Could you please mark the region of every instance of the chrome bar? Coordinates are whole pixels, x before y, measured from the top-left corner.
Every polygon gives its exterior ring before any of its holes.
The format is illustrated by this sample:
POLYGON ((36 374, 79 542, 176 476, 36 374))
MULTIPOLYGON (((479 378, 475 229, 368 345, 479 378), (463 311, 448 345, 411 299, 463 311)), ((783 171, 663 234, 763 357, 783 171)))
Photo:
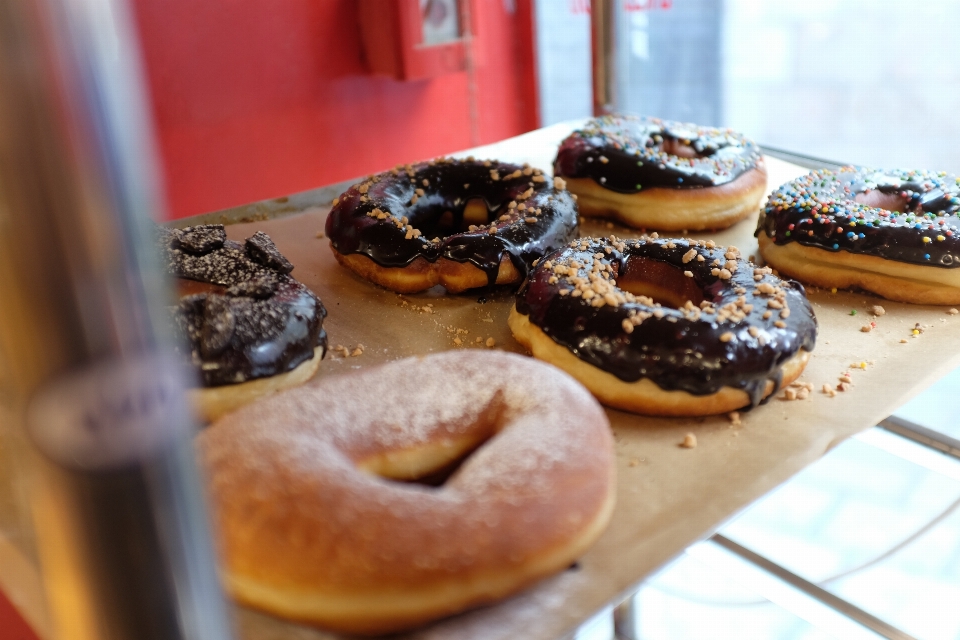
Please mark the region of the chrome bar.
POLYGON ((635 600, 636 592, 618 605, 613 610, 614 640, 637 640, 636 632, 637 626, 637 619, 635 605, 635 600))
POLYGON ((594 117, 614 112, 616 106, 616 82, 615 69, 616 51, 615 22, 616 0, 591 0, 592 69, 593 73, 593 105, 594 117))
POLYGON ((729 551, 779 579, 877 634, 890 640, 917 640, 910 635, 813 583, 808 581, 766 558, 718 533, 713 535, 710 540, 729 551))
POLYGON ((878 426, 895 434, 931 448, 950 456, 960 459, 960 440, 954 438, 940 432, 927 428, 896 416, 891 416, 879 422, 878 426))
POLYGON ((183 373, 171 354, 167 302, 175 299, 154 253, 150 219, 160 208, 152 133, 132 19, 126 0, 0 0, 0 352, 11 381, 10 407, 30 439, 31 508, 53 635, 57 640, 226 640, 233 636, 219 584, 192 440, 194 425, 183 396, 183 373))
POLYGON ((810 169, 836 169, 847 165, 846 164, 813 156, 802 154, 768 145, 760 144, 759 146, 764 154, 810 169))

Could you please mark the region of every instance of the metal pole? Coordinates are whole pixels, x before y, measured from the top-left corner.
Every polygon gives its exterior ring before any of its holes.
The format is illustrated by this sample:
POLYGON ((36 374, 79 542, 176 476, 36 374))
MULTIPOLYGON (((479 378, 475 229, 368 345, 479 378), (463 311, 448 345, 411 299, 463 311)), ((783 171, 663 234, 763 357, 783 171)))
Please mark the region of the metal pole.
POLYGON ((13 387, 13 408, 33 444, 35 478, 31 500, 42 570, 55 638, 75 640, 224 640, 232 636, 219 586, 191 441, 193 424, 182 398, 182 371, 166 357, 165 306, 172 299, 150 249, 149 217, 159 211, 151 134, 132 26, 124 0, 1 0, 0 5, 0 350, 13 387))
POLYGON ((614 608, 613 612, 615 640, 637 640, 637 621, 635 605, 636 593, 634 593, 614 608))
POLYGON ((595 117, 614 112, 616 103, 615 60, 616 53, 615 20, 616 0, 592 0, 591 5, 592 64, 593 76, 593 109, 595 117))

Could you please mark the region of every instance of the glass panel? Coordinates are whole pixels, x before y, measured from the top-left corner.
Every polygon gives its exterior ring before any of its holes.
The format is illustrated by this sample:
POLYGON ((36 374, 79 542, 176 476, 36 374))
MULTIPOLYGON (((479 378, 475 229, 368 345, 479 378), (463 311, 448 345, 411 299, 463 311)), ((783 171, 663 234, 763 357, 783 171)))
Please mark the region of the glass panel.
POLYGON ((895 626, 919 638, 950 639, 960 638, 960 609, 950 603, 960 602, 960 462, 878 429, 841 444, 828 455, 758 502, 745 514, 722 530, 723 534, 895 626))
POLYGON ((761 3, 755 0, 725 0, 723 45, 724 125, 739 129, 763 143, 826 158, 881 167, 911 167, 960 171, 960 153, 956 144, 956 113, 960 103, 960 89, 954 79, 960 70, 955 41, 936 25, 956 25, 960 19, 960 3, 941 0, 908 3, 895 0, 785 0, 761 3))
POLYGON ((700 558, 685 554, 661 572, 650 578, 636 595, 634 603, 637 623, 636 636, 639 640, 675 640, 681 638, 709 638, 713 640, 742 640, 746 638, 762 638, 770 640, 818 640, 836 637, 762 597, 728 565, 719 568, 700 558))
MULTIPOLYGON (((897 0, 724 0, 616 0, 615 104, 620 111, 733 128, 764 144, 837 161, 884 167, 911 167, 960 172, 957 113, 960 108, 960 61, 950 27, 960 23, 960 3, 941 0, 907 3, 897 0)), ((588 7, 578 0, 536 0, 542 124, 590 116, 590 75, 582 73, 591 60, 588 7)))
POLYGON ((897 411, 896 415, 925 427, 939 431, 956 439, 960 439, 960 411, 956 400, 960 395, 960 369, 952 372, 934 384, 930 389, 906 404, 897 411))
POLYGON ((616 33, 617 47, 616 70, 618 85, 614 96, 620 111, 716 126, 722 123, 722 97, 723 61, 720 55, 724 4, 713 0, 675 0, 668 2, 645 0, 619 2, 616 33))
POLYGON ((564 2, 553 0, 537 0, 535 7, 536 13, 536 37, 538 57, 538 75, 540 98, 541 124, 545 126, 569 120, 590 117, 592 109, 592 74, 591 65, 590 0, 571 0, 564 2))

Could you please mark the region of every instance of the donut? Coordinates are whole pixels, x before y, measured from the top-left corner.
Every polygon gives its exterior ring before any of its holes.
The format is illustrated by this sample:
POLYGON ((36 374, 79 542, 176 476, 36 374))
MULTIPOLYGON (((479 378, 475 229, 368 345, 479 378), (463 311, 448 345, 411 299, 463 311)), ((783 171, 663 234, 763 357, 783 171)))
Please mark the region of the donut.
POLYGON ((615 497, 614 445, 605 413, 584 388, 562 372, 531 359, 502 352, 461 351, 398 361, 345 376, 329 377, 248 406, 221 419, 197 437, 198 457, 206 472, 223 565, 221 574, 228 592, 242 604, 300 622, 343 632, 369 634, 398 631, 508 596, 546 576, 569 567, 599 536, 610 519, 615 497))
POLYGON ((777 278, 769 267, 759 268, 742 259, 736 247, 719 248, 711 241, 658 238, 654 235, 637 240, 583 238, 540 262, 518 294, 508 322, 516 339, 538 357, 572 374, 606 405, 638 413, 663 416, 696 416, 722 413, 756 405, 801 374, 815 343, 818 324, 801 284, 777 278))
POLYGON ((414 293, 442 284, 451 294, 489 285, 518 283, 525 278, 532 261, 561 246, 577 235, 578 219, 575 198, 563 189, 563 181, 550 180, 538 169, 499 162, 442 158, 428 162, 404 166, 367 178, 337 198, 328 217, 325 231, 336 259, 363 278, 400 293, 414 293))
POLYGON ((564 178, 570 191, 578 196, 579 209, 584 216, 611 218, 633 228, 673 231, 694 231, 725 228, 757 211, 766 189, 767 174, 759 149, 755 143, 734 131, 650 118, 610 115, 589 121, 584 128, 573 132, 560 146, 555 162, 554 175, 564 178))
POLYGON ((317 296, 289 275, 293 268, 266 234, 258 232, 242 243, 228 240, 223 225, 212 224, 175 229, 160 229, 157 234, 168 273, 176 278, 181 299, 171 310, 172 322, 178 342, 177 352, 192 367, 201 386, 190 390, 189 395, 199 417, 208 422, 256 398, 305 382, 315 373, 326 350, 327 336, 322 324, 327 312, 317 296))
POLYGON ((913 170, 877 170, 850 166, 835 171, 818 170, 782 186, 771 195, 759 221, 757 232, 761 254, 766 262, 784 274, 820 287, 862 289, 892 300, 921 304, 960 304, 960 233, 958 215, 960 208, 960 178, 944 173, 913 170))

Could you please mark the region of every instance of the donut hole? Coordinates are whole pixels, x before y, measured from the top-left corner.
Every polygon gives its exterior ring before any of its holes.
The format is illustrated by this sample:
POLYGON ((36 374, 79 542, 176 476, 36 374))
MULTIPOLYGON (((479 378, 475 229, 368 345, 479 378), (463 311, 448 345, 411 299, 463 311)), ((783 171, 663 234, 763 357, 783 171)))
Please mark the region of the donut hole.
POLYGON ((706 298, 703 290, 693 278, 685 276, 683 270, 671 264, 645 257, 635 256, 628 258, 622 272, 617 275, 616 284, 621 290, 651 298, 661 305, 679 309, 689 301, 698 307, 706 298))
POLYGON ((692 145, 675 138, 665 138, 661 146, 661 150, 668 154, 685 158, 697 158, 702 156, 692 145))
POLYGON ((437 237, 444 238, 469 231, 470 225, 485 226, 491 222, 491 214, 483 199, 477 198, 468 200, 459 216, 453 209, 446 209, 432 212, 425 212, 422 216, 416 216, 411 222, 422 231, 426 237, 437 237))
POLYGON ((488 224, 491 220, 490 212, 483 200, 479 198, 475 198, 468 201, 464 207, 463 216, 463 231, 470 225, 479 225, 488 224))
POLYGON ((359 469, 388 480, 440 488, 486 443, 494 437, 506 424, 505 416, 506 406, 502 393, 498 390, 480 411, 470 418, 465 418, 466 424, 457 425, 454 434, 430 440, 412 448, 379 452, 357 461, 356 465, 359 469))
POLYGON ((899 212, 907 211, 909 199, 897 193, 890 193, 884 192, 878 189, 867 190, 856 194, 854 198, 856 202, 870 207, 899 212))

